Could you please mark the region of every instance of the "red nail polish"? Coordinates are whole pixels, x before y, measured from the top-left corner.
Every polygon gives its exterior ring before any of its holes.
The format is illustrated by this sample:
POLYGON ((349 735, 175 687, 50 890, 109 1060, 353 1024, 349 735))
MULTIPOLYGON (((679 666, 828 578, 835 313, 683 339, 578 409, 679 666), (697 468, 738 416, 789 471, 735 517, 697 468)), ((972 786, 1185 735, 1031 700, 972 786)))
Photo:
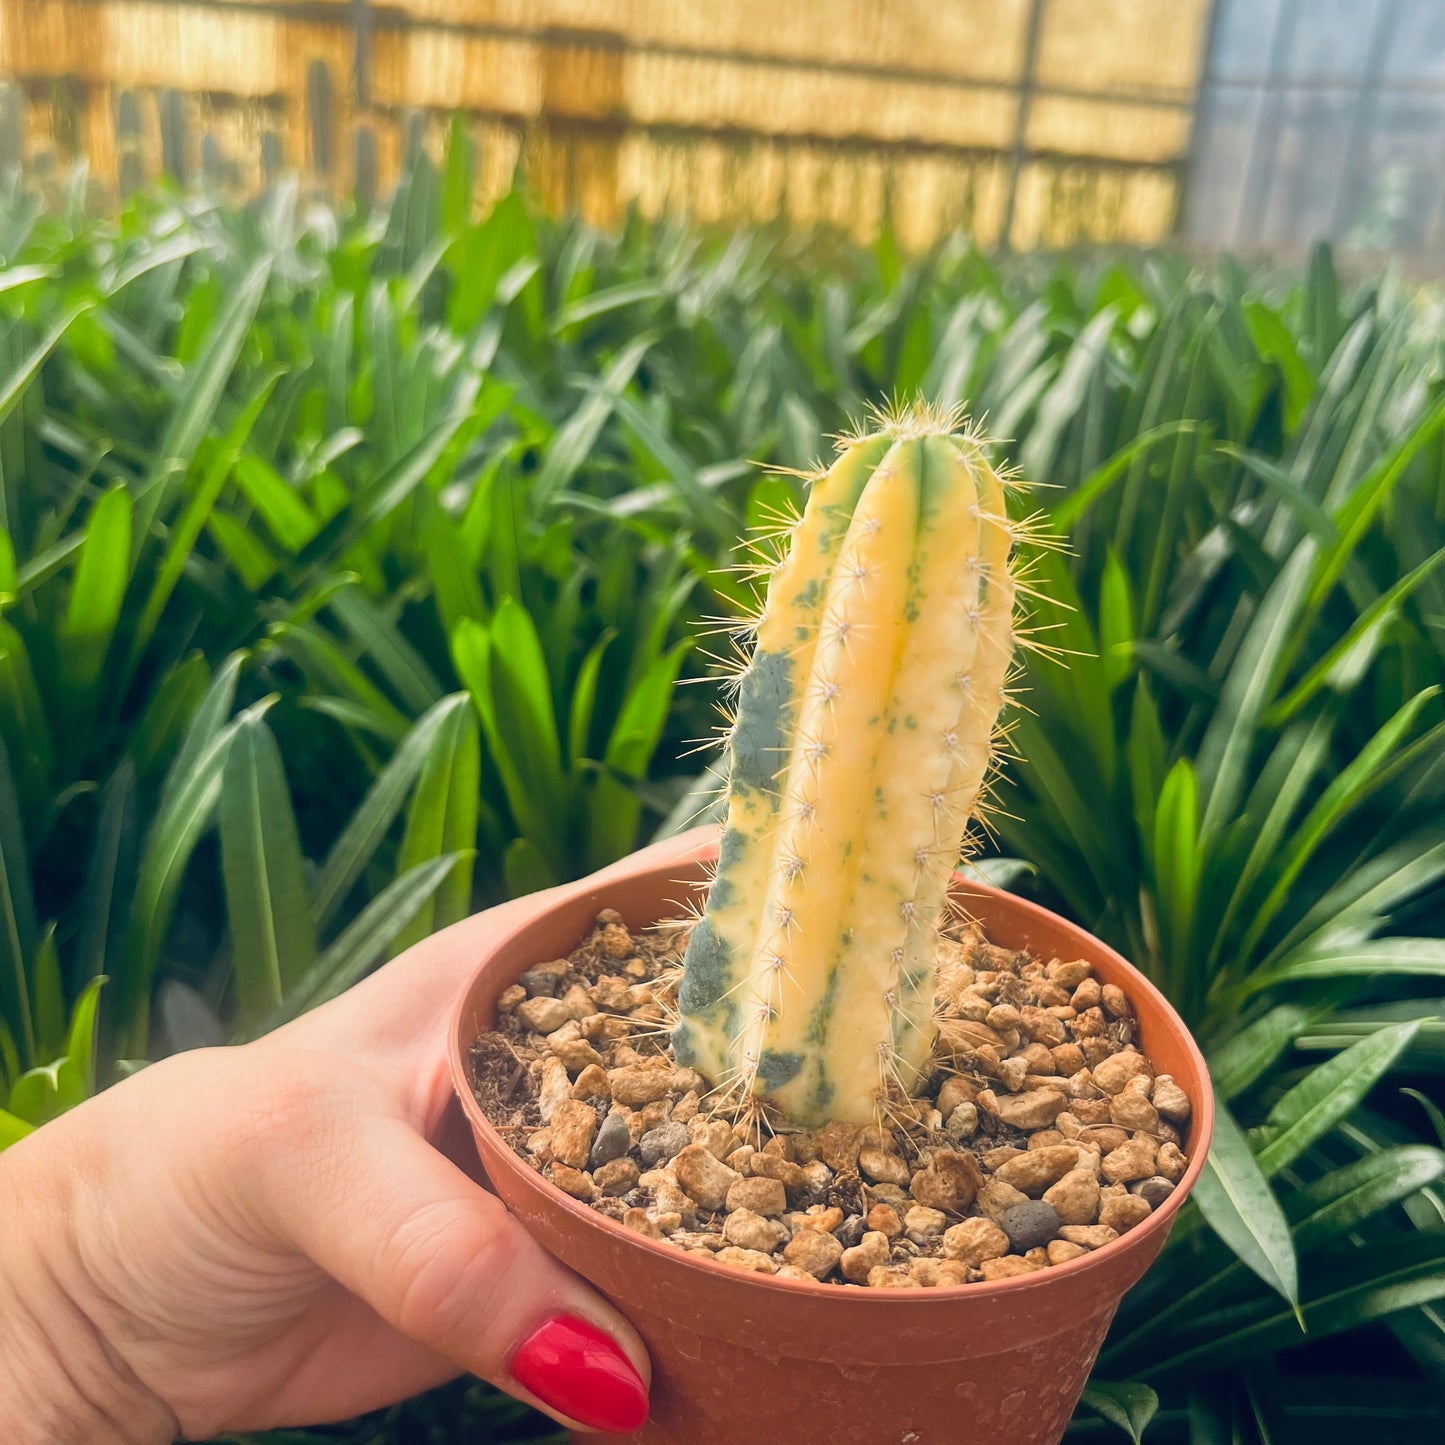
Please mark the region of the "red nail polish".
POLYGON ((546 1321, 518 1347, 509 1365, 515 1380, 550 1407, 596 1430, 622 1434, 639 1428, 648 1417, 647 1389, 627 1355, 610 1337, 585 1320, 571 1315, 558 1315, 546 1321))

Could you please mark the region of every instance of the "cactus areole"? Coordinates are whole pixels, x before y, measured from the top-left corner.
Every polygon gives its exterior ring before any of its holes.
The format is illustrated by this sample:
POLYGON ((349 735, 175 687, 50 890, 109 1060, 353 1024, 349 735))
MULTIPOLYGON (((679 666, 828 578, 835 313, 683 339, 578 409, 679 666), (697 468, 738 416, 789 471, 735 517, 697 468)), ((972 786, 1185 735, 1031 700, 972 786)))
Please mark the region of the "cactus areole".
POLYGON ((878 430, 842 440, 834 465, 814 480, 804 513, 770 579, 728 737, 727 820, 715 879, 687 947, 673 1051, 718 1087, 767 1101, 797 1124, 874 1121, 890 1092, 912 1093, 926 1073, 935 1038, 933 1011, 939 927, 944 921, 948 885, 989 769, 1014 646, 1015 579, 1003 481, 957 416, 918 406, 878 416, 878 430))

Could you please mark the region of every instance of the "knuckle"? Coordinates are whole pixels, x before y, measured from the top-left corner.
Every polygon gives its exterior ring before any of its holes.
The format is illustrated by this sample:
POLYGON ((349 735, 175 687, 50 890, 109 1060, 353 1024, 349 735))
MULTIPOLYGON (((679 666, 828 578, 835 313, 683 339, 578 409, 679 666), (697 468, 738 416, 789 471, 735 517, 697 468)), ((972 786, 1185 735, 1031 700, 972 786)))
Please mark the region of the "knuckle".
POLYGON ((446 1200, 417 1210, 393 1236, 388 1270, 396 1283, 395 1326, 408 1337, 433 1345, 469 1348, 485 1335, 495 1316, 494 1301, 504 1297, 504 1283, 512 1255, 497 1232, 485 1228, 474 1207, 462 1201, 446 1200))

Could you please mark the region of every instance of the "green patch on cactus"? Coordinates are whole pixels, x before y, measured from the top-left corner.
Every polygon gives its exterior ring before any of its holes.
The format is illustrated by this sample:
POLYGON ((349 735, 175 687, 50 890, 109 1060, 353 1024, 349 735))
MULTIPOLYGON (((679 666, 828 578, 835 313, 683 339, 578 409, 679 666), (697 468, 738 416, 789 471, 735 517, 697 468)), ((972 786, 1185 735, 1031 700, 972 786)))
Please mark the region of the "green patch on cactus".
POLYGON ((721 909, 727 906, 734 900, 737 890, 733 879, 720 872, 711 885, 709 891, 709 898, 714 909, 721 909))
POLYGON ((835 970, 830 975, 824 992, 810 1015, 807 1027, 806 1040, 809 1044, 821 1046, 826 1040, 837 1000, 839 973, 835 970))
POLYGON ((800 1073, 804 1062, 803 1055, 796 1051, 781 1052, 769 1049, 760 1055, 756 1073, 757 1081, 769 1090, 775 1090, 790 1082, 800 1073))
POLYGON ((802 610, 812 611, 820 607, 823 601, 825 588, 824 579, 815 577, 809 580, 807 584, 797 592, 792 600, 794 606, 802 610))
POLYGON ((737 828, 728 828, 721 839, 716 874, 709 891, 709 906, 715 911, 725 908, 736 896, 737 890, 733 872, 740 864, 749 842, 747 835, 737 828))
POLYGON ((672 1032, 670 1040, 675 1061, 683 1067, 695 1067, 700 1061, 700 1056, 692 1027, 685 1021, 678 1024, 672 1032))
POLYGON ((723 834, 719 846, 718 872, 724 874, 739 863, 749 841, 746 835, 738 828, 728 828, 723 834))
POLYGON ((758 651, 743 679, 738 711, 738 722, 732 734, 732 762, 729 785, 735 789, 772 790, 784 759, 786 730, 794 694, 792 660, 785 654, 758 651))
POLYGON ((709 919, 705 917, 695 925, 690 934, 684 962, 684 974, 679 990, 679 1005, 684 1013, 697 1013, 711 1008, 724 996, 731 984, 731 950, 709 919))

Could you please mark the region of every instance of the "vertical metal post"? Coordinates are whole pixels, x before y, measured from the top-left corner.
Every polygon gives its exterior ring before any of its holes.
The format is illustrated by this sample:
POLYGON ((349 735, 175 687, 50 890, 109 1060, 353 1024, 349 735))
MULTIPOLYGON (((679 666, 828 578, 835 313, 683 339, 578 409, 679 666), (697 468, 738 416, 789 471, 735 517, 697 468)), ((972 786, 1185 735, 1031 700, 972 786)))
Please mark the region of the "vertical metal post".
POLYGON ((1046 0, 1031 0, 1027 24, 1023 62, 1019 80, 1018 109, 1008 185, 998 241, 998 249, 1005 252, 1011 249, 1012 235, 1020 173, 1028 151, 1027 130, 1037 79, 1037 56, 1046 0))
POLYGON ((1279 0, 1258 113, 1251 139, 1233 227, 1233 241, 1236 246, 1241 244, 1249 227, 1256 241, 1262 240, 1262 220, 1273 185, 1282 117, 1283 93, 1288 76, 1287 59, 1294 32, 1298 0, 1279 0))
POLYGON ((308 134, 308 157, 313 174, 328 181, 332 173, 334 152, 335 106, 329 67, 324 60, 314 59, 308 65, 306 83, 306 103, 308 134))
POLYGON ((363 107, 369 105, 370 76, 369 71, 372 34, 372 16, 370 0, 352 0, 351 6, 352 24, 354 35, 354 61, 353 78, 356 106, 363 107))
POLYGON ((1189 207, 1201 140, 1207 134, 1212 121, 1216 91, 1216 48, 1218 41, 1221 13, 1228 0, 1210 0, 1202 44, 1203 48, 1190 123, 1189 135, 1183 160, 1177 171, 1177 192, 1173 232, 1175 236, 1187 235, 1190 221, 1189 207))
POLYGON ((1380 0, 1364 68, 1351 110, 1349 128, 1328 227, 1328 234, 1333 239, 1340 239, 1357 208, 1363 180, 1363 162, 1373 130, 1386 61, 1398 22, 1399 0, 1380 0))

